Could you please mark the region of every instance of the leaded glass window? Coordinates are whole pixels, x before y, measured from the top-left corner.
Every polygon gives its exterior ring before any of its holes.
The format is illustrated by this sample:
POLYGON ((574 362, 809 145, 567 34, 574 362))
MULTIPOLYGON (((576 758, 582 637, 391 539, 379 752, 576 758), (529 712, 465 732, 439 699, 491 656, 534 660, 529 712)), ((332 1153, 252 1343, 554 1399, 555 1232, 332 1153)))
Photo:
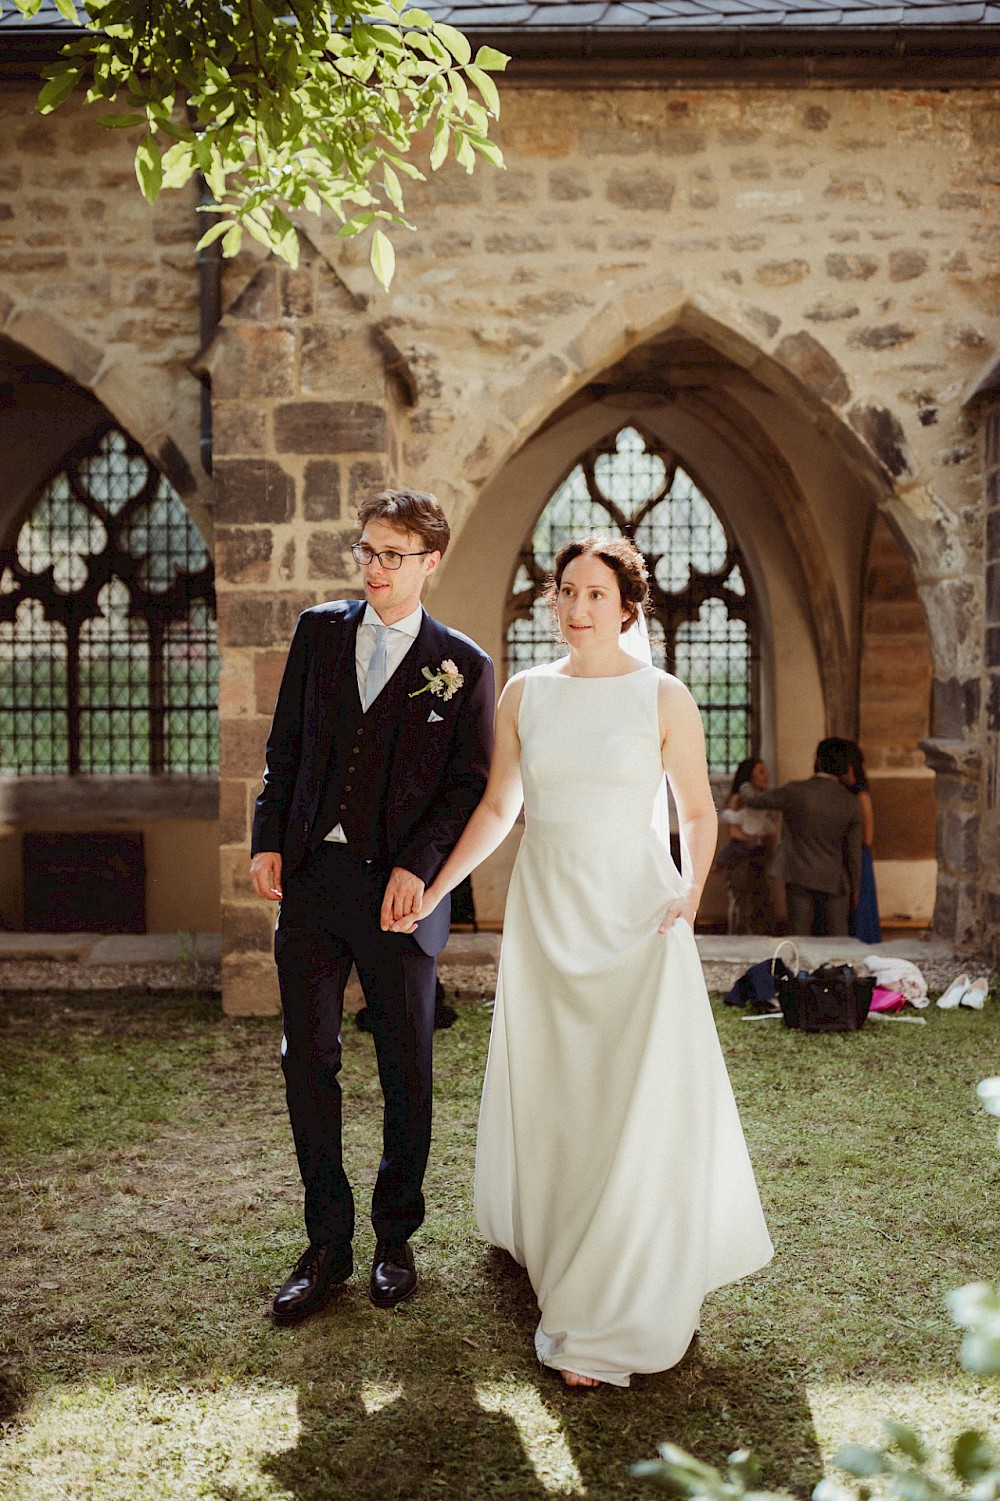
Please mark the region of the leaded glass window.
POLYGON ((211 773, 218 768, 218 660, 213 569, 207 548, 177 492, 124 433, 111 427, 66 459, 59 473, 42 488, 12 543, 0 548, 0 772, 9 774, 110 773, 211 773))
POLYGON ((700 706, 705 726, 710 770, 728 772, 755 749, 754 706, 757 670, 753 610, 740 555, 708 500, 671 453, 629 427, 584 454, 547 503, 519 557, 507 613, 506 664, 508 675, 565 654, 566 647, 556 638, 551 610, 543 594, 557 551, 567 541, 594 533, 629 536, 644 554, 650 574, 651 598, 649 626, 654 663, 684 680, 700 706))

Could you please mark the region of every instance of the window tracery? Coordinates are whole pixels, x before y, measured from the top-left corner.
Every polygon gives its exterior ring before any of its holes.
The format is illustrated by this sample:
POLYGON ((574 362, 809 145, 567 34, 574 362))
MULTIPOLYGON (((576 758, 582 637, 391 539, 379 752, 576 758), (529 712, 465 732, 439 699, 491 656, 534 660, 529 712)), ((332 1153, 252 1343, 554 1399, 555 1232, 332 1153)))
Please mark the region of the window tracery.
POLYGON ((675 456, 630 425, 584 454, 547 502, 519 559, 508 605, 505 637, 507 675, 565 654, 565 646, 555 635, 550 608, 542 595, 557 552, 566 541, 594 532, 630 537, 644 554, 650 575, 649 632, 654 663, 685 681, 703 712, 710 770, 727 772, 756 749, 755 711, 757 667, 755 619, 741 556, 713 508, 675 456))

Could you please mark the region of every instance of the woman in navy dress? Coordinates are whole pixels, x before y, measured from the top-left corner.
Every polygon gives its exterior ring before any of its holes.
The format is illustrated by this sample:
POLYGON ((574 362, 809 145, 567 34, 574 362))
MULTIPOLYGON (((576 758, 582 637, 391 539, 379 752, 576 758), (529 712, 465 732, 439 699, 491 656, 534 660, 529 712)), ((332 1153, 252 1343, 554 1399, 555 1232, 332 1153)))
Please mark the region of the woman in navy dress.
POLYGON ((862 854, 861 877, 858 904, 851 914, 849 930, 851 935, 866 943, 881 943, 881 930, 872 852, 874 833, 874 809, 865 772, 863 752, 856 743, 847 741, 850 769, 843 779, 851 792, 859 797, 862 813, 862 854))

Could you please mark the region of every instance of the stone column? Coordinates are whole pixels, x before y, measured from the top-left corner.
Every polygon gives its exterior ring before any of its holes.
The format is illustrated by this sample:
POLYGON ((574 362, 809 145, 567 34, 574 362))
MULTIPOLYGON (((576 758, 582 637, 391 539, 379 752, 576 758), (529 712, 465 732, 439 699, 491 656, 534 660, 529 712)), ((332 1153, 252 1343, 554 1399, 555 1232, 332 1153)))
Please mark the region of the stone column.
POLYGON ((249 839, 254 800, 260 789, 266 739, 287 650, 299 612, 322 600, 356 594, 359 580, 349 552, 359 498, 388 481, 389 401, 381 356, 366 327, 363 312, 319 257, 308 246, 297 271, 268 260, 230 307, 204 363, 212 376, 217 580, 221 674, 220 854, 222 881, 223 1006, 231 1014, 268 1014, 278 1010, 278 992, 271 951, 277 907, 256 897, 249 886, 249 839))
POLYGON ((984 755, 985 769, 980 847, 981 873, 980 883, 982 932, 984 943, 994 957, 1000 958, 1000 403, 994 390, 993 403, 984 413, 985 531, 986 583, 985 600, 984 684, 985 702, 984 755))

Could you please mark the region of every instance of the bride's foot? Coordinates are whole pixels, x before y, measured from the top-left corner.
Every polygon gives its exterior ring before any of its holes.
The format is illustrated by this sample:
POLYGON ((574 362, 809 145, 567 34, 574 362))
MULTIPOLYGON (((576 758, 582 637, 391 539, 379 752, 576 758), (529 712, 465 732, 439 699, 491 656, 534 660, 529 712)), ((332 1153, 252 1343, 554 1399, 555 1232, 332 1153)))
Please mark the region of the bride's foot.
POLYGON ((598 1379, 567 1370, 561 1370, 560 1374, 566 1386, 574 1388, 597 1388, 602 1384, 598 1379))

